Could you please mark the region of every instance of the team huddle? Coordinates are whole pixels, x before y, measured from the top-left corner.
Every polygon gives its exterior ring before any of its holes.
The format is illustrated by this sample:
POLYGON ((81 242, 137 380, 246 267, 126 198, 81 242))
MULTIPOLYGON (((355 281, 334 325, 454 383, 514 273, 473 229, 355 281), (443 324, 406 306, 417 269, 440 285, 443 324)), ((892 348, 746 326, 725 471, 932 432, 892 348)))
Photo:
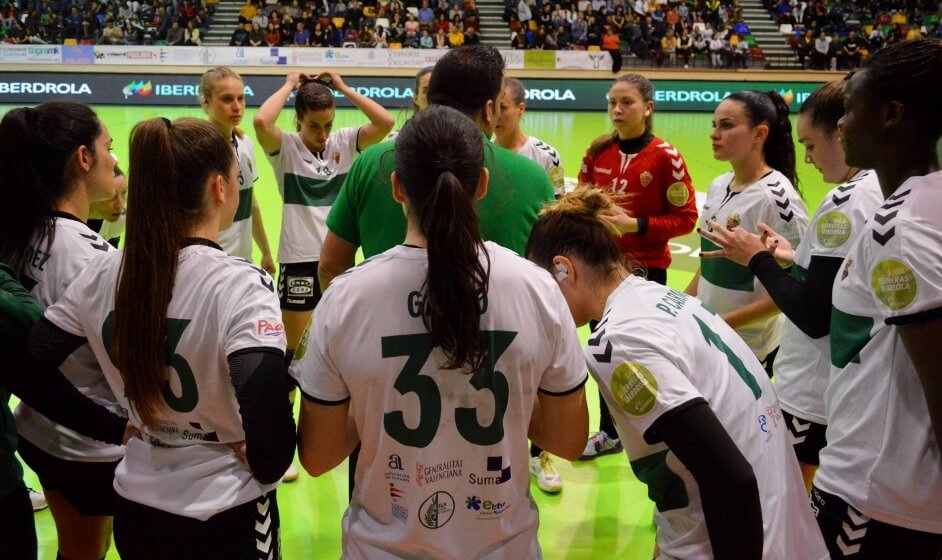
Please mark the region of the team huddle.
POLYGON ((523 132, 524 87, 507 77, 499 52, 483 44, 456 48, 416 77, 414 114, 398 131, 388 110, 349 87, 338 73, 291 73, 253 118, 254 135, 274 174, 284 207, 276 267, 253 188, 260 173, 251 137, 240 126, 245 110, 242 78, 226 67, 202 76, 199 100, 208 120, 151 118, 134 126, 127 161, 119 170, 106 126, 87 105, 62 101, 11 110, 0 122, 0 188, 15 209, 0 225, 0 397, 20 396, 15 414, 0 409, 0 538, 6 558, 37 558, 36 532, 18 453, 38 476, 55 520, 59 559, 104 559, 113 537, 121 558, 281 558, 277 486, 298 476, 293 456, 316 477, 350 459, 350 504, 341 521, 343 558, 540 558, 539 513, 524 467, 544 492, 560 492, 564 482, 553 460, 585 460, 622 450, 653 503, 657 559, 942 559, 942 385, 936 379, 942 352, 942 178, 936 146, 942 136, 942 112, 933 93, 942 68, 942 43, 917 39, 878 50, 849 78, 823 85, 801 105, 794 135, 787 104, 776 92, 735 92, 716 106, 710 138, 715 158, 732 168, 712 181, 698 216, 693 179, 680 152, 654 132, 654 86, 640 74, 623 74, 610 85, 607 108, 613 129, 588 146, 574 191, 565 187, 562 159, 553 147, 523 132), (684 293, 667 288, 671 239, 691 232, 699 221, 702 265, 684 293), (809 218, 797 181, 795 137, 832 189, 809 218), (368 122, 334 131, 334 91, 346 95, 368 122), (584 385, 591 375, 601 395, 599 428, 591 437, 584 385), (280 129, 276 121, 293 95, 295 130, 280 129), (576 329, 588 323, 592 333, 583 349, 576 329), (301 397, 297 424, 291 403, 301 397))

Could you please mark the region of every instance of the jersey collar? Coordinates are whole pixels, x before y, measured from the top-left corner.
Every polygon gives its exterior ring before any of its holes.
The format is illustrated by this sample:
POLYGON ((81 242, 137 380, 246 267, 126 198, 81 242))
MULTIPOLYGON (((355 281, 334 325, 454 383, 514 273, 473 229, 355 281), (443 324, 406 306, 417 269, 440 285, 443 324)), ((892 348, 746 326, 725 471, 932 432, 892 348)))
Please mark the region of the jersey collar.
POLYGON ((223 251, 222 247, 215 242, 208 239, 195 237, 193 238, 185 238, 183 246, 185 247, 199 245, 210 247, 218 250, 223 251))

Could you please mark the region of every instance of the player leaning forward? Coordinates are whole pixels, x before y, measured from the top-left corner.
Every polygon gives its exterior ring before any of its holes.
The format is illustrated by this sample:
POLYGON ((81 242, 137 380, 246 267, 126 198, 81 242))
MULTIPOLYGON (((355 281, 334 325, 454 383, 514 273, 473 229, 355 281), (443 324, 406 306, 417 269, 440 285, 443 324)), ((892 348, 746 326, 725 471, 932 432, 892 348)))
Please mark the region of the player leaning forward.
POLYGON ((656 506, 654 515, 661 558, 825 559, 828 555, 815 523, 775 393, 759 361, 733 330, 717 315, 694 298, 630 274, 612 233, 615 228, 601 217, 612 213, 616 204, 600 189, 579 189, 546 210, 535 225, 527 247, 527 258, 554 274, 577 325, 598 321, 585 351, 586 362, 614 416, 617 429, 638 479, 647 484, 656 506))

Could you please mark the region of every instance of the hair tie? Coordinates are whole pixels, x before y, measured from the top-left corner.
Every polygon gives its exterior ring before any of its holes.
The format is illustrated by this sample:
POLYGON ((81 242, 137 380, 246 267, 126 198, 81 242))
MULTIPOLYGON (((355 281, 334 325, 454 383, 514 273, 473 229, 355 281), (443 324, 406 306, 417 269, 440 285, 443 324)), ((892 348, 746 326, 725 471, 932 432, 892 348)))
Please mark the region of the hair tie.
POLYGON ((451 164, 447 163, 438 163, 435 168, 436 173, 439 175, 447 171, 455 175, 455 169, 451 164))
POLYGON ((164 117, 160 117, 160 118, 163 122, 169 131, 172 127, 172 123, 168 118, 164 117))

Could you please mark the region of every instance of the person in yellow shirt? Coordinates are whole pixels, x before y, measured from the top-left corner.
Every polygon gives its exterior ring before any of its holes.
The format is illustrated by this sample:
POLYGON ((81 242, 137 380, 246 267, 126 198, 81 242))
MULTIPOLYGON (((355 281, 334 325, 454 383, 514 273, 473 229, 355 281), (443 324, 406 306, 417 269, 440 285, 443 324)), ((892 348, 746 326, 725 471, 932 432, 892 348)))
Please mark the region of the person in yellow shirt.
POLYGON ((242 24, 251 23, 257 12, 256 6, 252 2, 252 0, 246 0, 246 3, 240 8, 239 13, 239 23, 242 24))
POLYGON ((465 35, 458 25, 452 25, 450 31, 448 35, 448 42, 450 47, 455 48, 460 46, 464 44, 465 39, 465 35))

